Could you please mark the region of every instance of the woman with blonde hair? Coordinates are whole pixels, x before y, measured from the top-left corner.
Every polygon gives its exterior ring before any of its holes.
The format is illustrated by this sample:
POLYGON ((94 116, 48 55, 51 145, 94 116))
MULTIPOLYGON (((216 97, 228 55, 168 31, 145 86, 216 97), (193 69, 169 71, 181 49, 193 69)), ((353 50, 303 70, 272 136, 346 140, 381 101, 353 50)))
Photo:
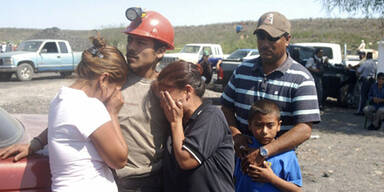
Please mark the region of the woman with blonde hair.
POLYGON ((52 180, 51 191, 118 191, 111 169, 123 168, 127 160, 128 152, 127 146, 123 138, 118 120, 118 113, 124 102, 120 91, 121 87, 126 81, 128 69, 125 58, 117 48, 107 45, 99 35, 91 38, 93 46, 82 53, 82 58, 76 69, 77 78, 73 84, 68 87, 62 87, 51 102, 48 117, 48 128, 39 135, 31 140, 30 144, 22 144, 10 146, 0 155, 3 159, 15 153, 15 161, 41 149, 48 142, 49 158, 52 180))
POLYGON ((119 50, 114 47, 106 45, 105 41, 99 37, 92 37, 93 47, 83 52, 81 61, 76 68, 77 79, 71 86, 61 88, 59 92, 52 101, 50 105, 48 120, 48 137, 49 158, 52 177, 52 191, 117 191, 117 187, 112 172, 110 168, 116 169, 121 168, 126 164, 128 149, 121 132, 118 120, 118 113, 123 104, 123 100, 120 90, 125 81, 127 73, 127 65, 123 56, 119 50))

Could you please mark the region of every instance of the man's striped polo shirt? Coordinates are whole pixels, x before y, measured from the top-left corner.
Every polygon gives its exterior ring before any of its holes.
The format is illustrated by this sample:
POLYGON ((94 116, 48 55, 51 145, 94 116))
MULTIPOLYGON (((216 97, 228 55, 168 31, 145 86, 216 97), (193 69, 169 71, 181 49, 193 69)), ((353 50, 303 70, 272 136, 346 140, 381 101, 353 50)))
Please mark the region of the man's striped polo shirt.
POLYGON ((295 61, 288 55, 286 61, 278 68, 268 75, 264 75, 260 57, 256 59, 245 62, 238 66, 234 72, 221 97, 221 104, 226 107, 234 110, 236 122, 240 131, 245 134, 251 134, 248 130, 248 113, 252 105, 255 101, 264 99, 273 101, 278 105, 281 111, 281 117, 282 123, 281 130, 290 130, 296 123, 311 122, 316 123, 320 121, 320 113, 318 105, 317 95, 314 81, 312 76, 305 67, 295 61))

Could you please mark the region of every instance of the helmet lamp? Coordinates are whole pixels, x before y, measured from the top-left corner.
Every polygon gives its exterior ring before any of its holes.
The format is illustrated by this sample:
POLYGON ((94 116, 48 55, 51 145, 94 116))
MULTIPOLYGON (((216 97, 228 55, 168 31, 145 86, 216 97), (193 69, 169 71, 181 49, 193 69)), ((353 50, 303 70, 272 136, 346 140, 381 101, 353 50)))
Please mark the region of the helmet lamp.
POLYGON ((134 21, 139 18, 140 19, 141 19, 142 13, 143 13, 141 8, 137 7, 130 7, 132 8, 128 8, 125 13, 126 16, 129 21, 134 21))

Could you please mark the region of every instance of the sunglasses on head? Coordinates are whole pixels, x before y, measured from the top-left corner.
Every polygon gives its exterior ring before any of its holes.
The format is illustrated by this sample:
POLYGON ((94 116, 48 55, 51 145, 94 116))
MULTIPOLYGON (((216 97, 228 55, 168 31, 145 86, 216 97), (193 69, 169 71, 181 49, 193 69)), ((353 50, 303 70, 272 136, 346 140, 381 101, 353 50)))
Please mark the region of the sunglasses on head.
POLYGON ((255 33, 257 37, 258 40, 264 40, 268 39, 266 40, 273 42, 277 41, 283 37, 284 37, 288 34, 287 33, 283 33, 282 35, 277 37, 273 37, 266 33, 261 31, 259 31, 255 33))

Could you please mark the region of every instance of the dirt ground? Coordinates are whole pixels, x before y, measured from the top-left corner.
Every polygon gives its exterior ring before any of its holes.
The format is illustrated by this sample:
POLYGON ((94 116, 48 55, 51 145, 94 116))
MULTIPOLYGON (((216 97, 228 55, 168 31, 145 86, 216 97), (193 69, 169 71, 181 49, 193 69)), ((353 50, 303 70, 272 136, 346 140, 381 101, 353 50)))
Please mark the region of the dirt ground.
MULTIPOLYGON (((354 191, 384 191, 384 130, 372 131, 363 128, 364 122, 364 116, 353 116, 354 110, 335 106, 332 102, 329 102, 322 116, 322 122, 314 126, 312 134, 313 138, 307 141, 297 149, 298 156, 303 178, 303 191, 313 192, 354 191)), ((53 98, 60 87, 69 85, 74 79, 59 79, 57 74, 43 74, 28 82, 19 82, 14 79, 9 82, 0 82, 0 106, 10 113, 43 114, 47 114, 50 100, 53 98)), ((212 99, 216 102, 221 93, 208 90, 205 95, 205 97, 212 99)))

